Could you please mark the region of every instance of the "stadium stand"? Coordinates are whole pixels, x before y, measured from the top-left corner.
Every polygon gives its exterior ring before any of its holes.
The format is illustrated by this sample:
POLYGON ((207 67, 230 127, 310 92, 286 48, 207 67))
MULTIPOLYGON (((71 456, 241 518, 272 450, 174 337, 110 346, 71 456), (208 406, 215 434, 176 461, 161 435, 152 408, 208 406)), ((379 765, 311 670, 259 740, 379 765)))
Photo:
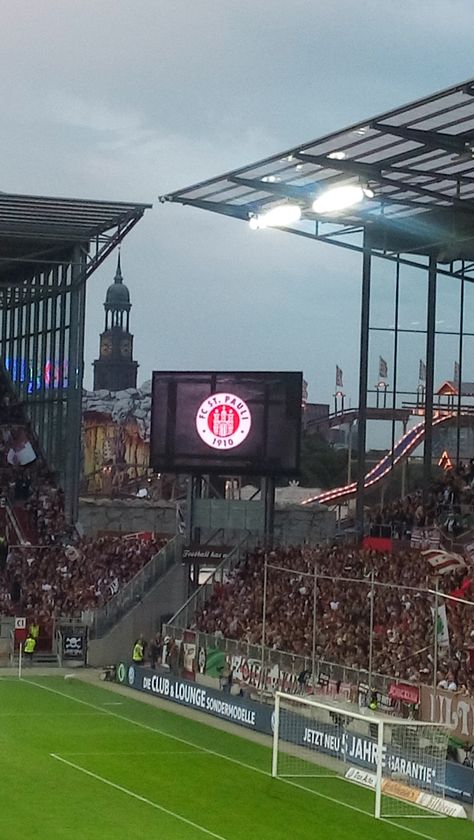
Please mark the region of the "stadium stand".
POLYGON ((2 501, 0 524, 1 553, 0 560, 0 615, 24 615, 30 620, 37 619, 46 635, 58 617, 80 618, 83 611, 102 606, 122 588, 159 550, 167 542, 152 539, 103 537, 96 539, 80 538, 74 527, 68 524, 64 512, 64 497, 45 461, 24 412, 22 404, 16 401, 9 384, 8 375, 0 367, 0 493, 2 501))
MULTIPOLYGON (((313 583, 304 573, 314 574, 315 563, 318 571, 316 617, 318 658, 358 669, 368 669, 370 624, 371 572, 375 575, 373 661, 373 671, 415 683, 433 681, 433 595, 426 591, 433 587, 433 570, 421 553, 408 548, 390 553, 360 550, 346 546, 316 549, 297 547, 279 548, 270 553, 267 577, 266 644, 274 649, 311 657, 313 625, 313 583)), ((249 554, 223 584, 216 584, 210 598, 195 616, 194 629, 254 644, 261 643, 264 553, 260 550, 249 554)), ((438 680, 474 694, 474 674, 471 663, 471 650, 474 643, 474 609, 466 604, 448 601, 447 612, 451 645, 438 660, 438 680)), ((464 568, 440 576, 440 591, 468 598, 472 588, 472 579, 464 568)))
POLYGON ((434 481, 430 492, 424 498, 421 490, 413 492, 402 499, 397 499, 382 506, 376 506, 369 514, 368 521, 369 527, 390 526, 393 537, 401 539, 409 535, 413 527, 432 527, 436 525, 444 529, 449 534, 455 537, 467 530, 474 525, 474 458, 467 464, 462 463, 443 473, 434 481))

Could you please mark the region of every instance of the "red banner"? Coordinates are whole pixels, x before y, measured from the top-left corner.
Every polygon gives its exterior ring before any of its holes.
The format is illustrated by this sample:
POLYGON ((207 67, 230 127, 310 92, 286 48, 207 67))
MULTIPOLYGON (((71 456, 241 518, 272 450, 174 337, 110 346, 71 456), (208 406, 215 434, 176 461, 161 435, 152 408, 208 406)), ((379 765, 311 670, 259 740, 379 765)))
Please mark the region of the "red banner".
POLYGON ((420 697, 419 688, 410 684, 400 683, 396 684, 394 683, 389 686, 389 698, 396 700, 400 700, 407 703, 416 704, 420 703, 420 697))
POLYGON ((363 548, 366 549, 373 550, 381 552, 392 552, 392 539, 383 537, 374 537, 366 536, 363 540, 363 548))

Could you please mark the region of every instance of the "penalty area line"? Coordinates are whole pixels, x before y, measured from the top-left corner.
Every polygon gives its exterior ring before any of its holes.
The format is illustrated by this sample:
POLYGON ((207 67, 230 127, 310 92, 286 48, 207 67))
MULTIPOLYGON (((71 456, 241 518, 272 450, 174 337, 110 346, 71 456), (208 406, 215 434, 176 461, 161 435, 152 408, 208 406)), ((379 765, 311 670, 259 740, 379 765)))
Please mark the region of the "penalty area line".
POLYGON ((213 838, 217 840, 227 840, 223 836, 217 834, 195 822, 157 803, 118 784, 56 754, 50 753, 52 758, 96 780, 132 798, 158 810, 213 838))

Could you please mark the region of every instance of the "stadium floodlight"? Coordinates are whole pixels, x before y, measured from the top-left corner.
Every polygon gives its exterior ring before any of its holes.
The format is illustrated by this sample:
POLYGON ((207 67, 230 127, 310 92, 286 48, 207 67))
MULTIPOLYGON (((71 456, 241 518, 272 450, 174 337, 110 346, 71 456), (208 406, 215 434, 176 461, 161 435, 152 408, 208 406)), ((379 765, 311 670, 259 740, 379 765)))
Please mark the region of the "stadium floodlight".
MULTIPOLYGON (((275 693, 272 776, 318 793, 318 781, 337 776, 347 781, 361 785, 374 792, 372 808, 368 813, 377 818, 440 816, 467 817, 463 806, 445 799, 445 785, 446 763, 450 727, 437 723, 416 721, 381 715, 368 709, 355 712, 351 703, 323 703, 313 697, 291 695, 281 692, 275 693)), ((345 796, 341 790, 341 804, 345 796)))
POLYGON ((322 214, 336 212, 353 206, 359 203, 365 198, 374 198, 374 192, 368 188, 355 184, 351 184, 328 189, 321 193, 313 202, 312 208, 315 213, 322 214))
POLYGON ((252 230, 264 229, 270 227, 278 227, 287 225, 299 221, 301 217, 301 210, 300 206, 295 204, 287 203, 275 206, 264 213, 251 216, 249 220, 249 225, 252 230))

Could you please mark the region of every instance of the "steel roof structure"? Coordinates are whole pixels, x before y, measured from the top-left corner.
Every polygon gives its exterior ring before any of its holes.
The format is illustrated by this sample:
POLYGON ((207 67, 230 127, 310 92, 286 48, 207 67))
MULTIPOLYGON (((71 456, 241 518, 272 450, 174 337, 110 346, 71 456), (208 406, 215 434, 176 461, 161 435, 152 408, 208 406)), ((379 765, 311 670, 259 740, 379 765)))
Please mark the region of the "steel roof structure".
POLYGON ((80 243, 88 252, 86 275, 90 275, 140 219, 151 205, 144 204, 9 194, 0 192, 0 285, 11 286, 28 279, 32 266, 61 263, 72 247, 80 243))
MULTIPOLYGON (((392 410, 397 408, 397 367, 399 334, 403 332, 423 332, 426 337, 424 472, 426 488, 431 480, 434 372, 436 337, 437 274, 447 275, 460 281, 459 328, 453 334, 459 337, 458 362, 461 376, 464 336, 473 335, 464 331, 464 283, 474 281, 474 78, 307 143, 300 144, 224 174, 161 196, 160 202, 175 202, 246 221, 284 204, 297 205, 302 214, 300 220, 278 227, 285 232, 362 252, 361 327, 359 377, 357 524, 360 532, 363 528, 366 427, 368 416, 368 365, 370 331, 380 328, 370 325, 370 300, 373 256, 395 262, 396 277, 394 311, 398 313, 400 298, 400 267, 413 266, 423 270, 427 276, 426 328, 422 330, 403 330, 399 325, 397 313, 393 328, 384 328, 386 332, 393 332, 393 387, 390 393, 392 410), (330 212, 315 212, 313 202, 333 188, 343 186, 360 186, 366 194, 361 202, 346 209, 330 212)), ((458 459, 461 410, 461 397, 459 393, 457 408, 458 424, 458 459)), ((395 441, 393 425, 392 430, 392 451, 395 441)))
POLYGON ((58 472, 65 492, 67 513, 74 521, 77 511, 81 456, 81 432, 86 284, 90 276, 132 229, 151 205, 0 193, 0 351, 3 367, 8 373, 18 396, 24 404, 41 448, 51 467, 58 472))
POLYGON ((474 260, 474 78, 456 86, 310 142, 295 146, 252 164, 160 197, 161 201, 177 202, 248 221, 250 217, 285 201, 297 204, 302 208, 302 221, 284 228, 287 232, 335 243, 342 246, 362 249, 361 233, 369 230, 372 249, 385 253, 408 253, 427 254, 436 249, 439 262, 450 262, 454 259, 474 260), (351 209, 330 214, 316 215, 311 207, 313 201, 323 190, 347 184, 360 184, 371 189, 374 197, 351 209))

